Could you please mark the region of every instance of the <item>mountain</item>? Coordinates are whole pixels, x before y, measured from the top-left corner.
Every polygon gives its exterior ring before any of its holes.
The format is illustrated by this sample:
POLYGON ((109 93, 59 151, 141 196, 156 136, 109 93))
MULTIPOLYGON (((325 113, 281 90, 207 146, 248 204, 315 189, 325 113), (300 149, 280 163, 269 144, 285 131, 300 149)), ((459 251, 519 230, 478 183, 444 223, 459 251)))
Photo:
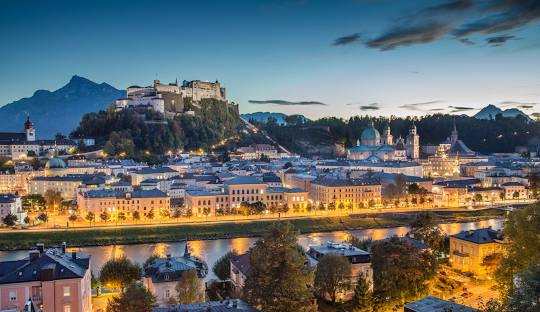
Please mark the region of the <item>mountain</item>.
POLYGON ((0 120, 4 121, 0 125, 0 131, 22 131, 23 123, 29 115, 36 129, 37 138, 50 138, 59 132, 68 135, 71 131, 77 127, 81 118, 85 113, 102 110, 119 98, 125 97, 125 92, 117 89, 105 83, 98 84, 87 79, 74 75, 66 85, 54 91, 40 90, 36 91, 31 97, 21 99, 0 107, 0 120))
MULTIPOLYGON (((249 121, 250 120, 255 120, 262 123, 266 123, 271 118, 275 119, 277 124, 282 125, 286 125, 287 123, 286 118, 287 120, 288 115, 282 113, 270 112, 254 112, 256 113, 241 114, 241 117, 245 120, 249 121)), ((309 121, 309 119, 302 115, 297 115, 295 116, 300 116, 301 119, 302 117, 303 122, 309 121)))
POLYGON ((483 119, 488 120, 495 119, 496 114, 502 114, 503 117, 507 117, 511 118, 515 117, 519 115, 524 116, 527 120, 531 121, 532 119, 526 114, 520 110, 515 108, 511 108, 509 109, 503 110, 494 105, 491 104, 481 109, 478 113, 476 113, 473 117, 477 119, 483 119))

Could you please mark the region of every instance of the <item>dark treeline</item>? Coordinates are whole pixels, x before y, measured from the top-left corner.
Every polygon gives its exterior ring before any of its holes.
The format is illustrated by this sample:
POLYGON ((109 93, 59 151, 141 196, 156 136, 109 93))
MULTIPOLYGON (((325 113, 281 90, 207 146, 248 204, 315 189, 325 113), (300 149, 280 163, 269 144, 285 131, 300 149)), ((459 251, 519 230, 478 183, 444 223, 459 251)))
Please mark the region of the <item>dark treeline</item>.
POLYGON ((524 117, 520 116, 513 118, 504 118, 499 115, 494 120, 482 120, 466 116, 457 116, 441 114, 436 114, 420 117, 381 117, 355 116, 348 119, 329 117, 313 121, 302 122, 294 116, 289 116, 287 125, 281 126, 272 121, 265 124, 254 122, 259 127, 264 130, 281 144, 297 152, 302 153, 299 141, 308 142, 315 145, 334 143, 343 144, 346 148, 355 145, 363 129, 367 127, 369 120, 373 121, 376 128, 382 133, 384 124, 389 123, 395 140, 400 136, 405 138, 412 123, 416 125, 420 138, 421 144, 437 144, 449 137, 455 121, 459 134, 459 138, 465 142, 470 148, 481 153, 508 152, 513 152, 517 146, 538 145, 540 141, 540 122, 528 122, 524 117))
POLYGON ((83 116, 78 128, 71 133, 71 138, 86 137, 95 138, 97 146, 102 147, 111 156, 131 157, 138 159, 144 158, 143 154, 161 155, 167 153, 167 151, 180 149, 191 150, 201 148, 205 149, 225 139, 238 134, 239 130, 243 125, 240 119, 237 106, 228 104, 222 101, 208 99, 204 99, 196 105, 190 104, 191 108, 195 111, 195 115, 189 115, 185 114, 177 116, 172 119, 167 119, 160 113, 145 109, 127 109, 116 112, 112 107, 105 111, 89 113, 83 116))

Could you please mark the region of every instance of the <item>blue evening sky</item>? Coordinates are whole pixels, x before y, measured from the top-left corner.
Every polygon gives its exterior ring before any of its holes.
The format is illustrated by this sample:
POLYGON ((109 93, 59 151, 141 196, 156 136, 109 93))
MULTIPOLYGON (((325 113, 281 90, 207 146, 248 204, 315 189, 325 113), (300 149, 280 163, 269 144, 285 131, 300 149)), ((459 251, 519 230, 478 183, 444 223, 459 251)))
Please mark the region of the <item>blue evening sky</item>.
POLYGON ((75 74, 99 82, 106 82, 122 90, 131 84, 148 85, 156 78, 166 82, 185 79, 218 80, 227 88, 228 98, 240 104, 240 112, 273 111, 304 114, 312 118, 330 115, 345 117, 358 114, 383 115, 419 115, 438 111, 470 114, 489 103, 520 108, 529 113, 540 112, 540 66, 540 6, 537 0, 510 1, 507 7, 496 6, 498 0, 415 1, 407 0, 294 0, 242 1, 238 0, 206 1, 48 1, 3 0, 0 11, 0 34, 3 43, 0 49, 0 105, 31 95, 37 89, 53 90, 62 86, 75 74), (255 101, 321 102, 327 105, 288 105, 249 103, 255 101), (515 25, 504 26, 506 15, 514 22, 516 11, 525 20, 515 25), (495 19, 500 19, 501 26, 485 27, 495 19), (457 31, 473 28, 465 35, 457 31), (347 36, 337 45, 335 39, 347 36))

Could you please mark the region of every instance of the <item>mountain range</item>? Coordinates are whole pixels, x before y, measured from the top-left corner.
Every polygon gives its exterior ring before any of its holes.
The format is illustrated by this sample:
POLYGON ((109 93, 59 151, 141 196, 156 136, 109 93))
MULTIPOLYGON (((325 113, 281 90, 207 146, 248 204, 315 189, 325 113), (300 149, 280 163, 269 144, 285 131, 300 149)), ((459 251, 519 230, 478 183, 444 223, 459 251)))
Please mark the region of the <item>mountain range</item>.
POLYGON ((98 111, 105 108, 119 98, 125 97, 125 91, 119 90, 106 83, 99 84, 82 77, 74 75, 66 85, 54 91, 40 90, 36 91, 31 97, 21 99, 0 107, 0 119, 2 122, 0 125, 0 131, 13 132, 22 131, 24 122, 29 115, 36 129, 36 134, 38 138, 51 138, 58 132, 67 135, 78 126, 80 119, 85 113, 98 111))
POLYGON ((524 117, 529 121, 533 120, 529 116, 522 111, 516 108, 512 108, 503 110, 496 106, 491 104, 481 109, 478 113, 476 113, 473 117, 477 119, 483 119, 490 120, 495 118, 497 114, 501 114, 503 117, 512 118, 520 115, 524 117))
MULTIPOLYGON (((287 117, 289 117, 290 116, 283 113, 271 112, 256 112, 254 113, 241 114, 241 117, 245 120, 249 121, 250 120, 255 120, 262 123, 267 123, 269 119, 273 118, 276 122, 277 124, 282 125, 286 125, 287 123, 287 117)), ((309 121, 309 119, 302 115, 297 115, 301 117, 303 121, 304 122, 309 121)))

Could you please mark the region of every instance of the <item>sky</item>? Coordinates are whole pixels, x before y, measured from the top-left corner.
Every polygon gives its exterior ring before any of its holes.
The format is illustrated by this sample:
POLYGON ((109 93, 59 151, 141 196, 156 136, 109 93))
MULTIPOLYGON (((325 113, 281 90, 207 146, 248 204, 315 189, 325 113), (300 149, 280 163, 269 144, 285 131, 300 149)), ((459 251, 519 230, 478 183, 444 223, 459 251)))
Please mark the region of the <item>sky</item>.
POLYGON ((0 106, 31 95, 38 89, 54 90, 66 84, 74 74, 100 83, 105 82, 123 90, 130 85, 149 85, 155 78, 165 82, 188 80, 219 80, 227 89, 227 97, 238 104, 242 113, 263 111, 305 115, 311 119, 326 116, 348 117, 356 115, 421 115, 434 113, 473 114, 482 107, 492 103, 503 108, 517 107, 528 113, 540 112, 540 0, 315 0, 143 1, 55 1, 3 0, 0 12, 0 106))

